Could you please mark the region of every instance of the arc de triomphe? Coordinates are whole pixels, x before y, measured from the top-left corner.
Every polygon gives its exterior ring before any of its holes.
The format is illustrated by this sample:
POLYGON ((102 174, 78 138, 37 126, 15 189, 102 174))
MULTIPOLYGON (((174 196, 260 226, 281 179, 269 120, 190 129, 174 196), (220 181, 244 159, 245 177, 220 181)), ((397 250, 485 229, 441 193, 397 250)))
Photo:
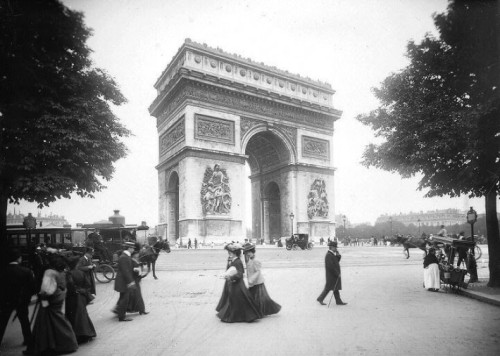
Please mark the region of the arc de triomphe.
POLYGON ((279 237, 290 236, 293 226, 293 233, 306 233, 314 240, 334 236, 334 171, 332 159, 334 121, 340 118, 341 112, 332 107, 332 97, 335 92, 329 84, 311 80, 191 41, 187 39, 155 84, 157 97, 149 108, 151 115, 156 117, 159 140, 159 163, 157 167, 159 183, 159 232, 172 243, 196 239, 204 243, 243 240, 246 236, 246 229, 252 228, 252 238, 263 239, 268 243, 279 237), (247 221, 245 188, 249 179, 245 163, 250 167, 252 221, 247 221))

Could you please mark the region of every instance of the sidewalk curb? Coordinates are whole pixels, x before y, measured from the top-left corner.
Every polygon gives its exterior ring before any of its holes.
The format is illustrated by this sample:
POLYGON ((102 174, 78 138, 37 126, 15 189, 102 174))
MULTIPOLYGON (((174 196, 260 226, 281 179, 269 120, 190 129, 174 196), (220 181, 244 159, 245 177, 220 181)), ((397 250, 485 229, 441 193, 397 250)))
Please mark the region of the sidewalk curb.
POLYGON ((492 298, 480 292, 476 292, 465 290, 464 291, 463 289, 459 291, 460 295, 481 301, 490 304, 497 306, 500 306, 500 300, 498 299, 492 298))

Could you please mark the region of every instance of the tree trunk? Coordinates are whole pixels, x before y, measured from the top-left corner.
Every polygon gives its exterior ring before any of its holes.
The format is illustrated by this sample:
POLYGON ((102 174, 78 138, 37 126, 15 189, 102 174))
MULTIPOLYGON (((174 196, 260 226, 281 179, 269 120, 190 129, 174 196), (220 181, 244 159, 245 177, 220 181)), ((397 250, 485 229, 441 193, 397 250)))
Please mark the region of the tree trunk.
POLYGON ((488 284, 489 287, 493 287, 500 288, 500 235, 498 222, 496 200, 497 200, 496 187, 492 187, 494 188, 485 196, 487 237, 489 256, 489 266, 490 278, 488 284))
POLYGON ((0 268, 6 263, 7 259, 7 251, 8 243, 7 238, 6 219, 8 203, 7 195, 6 195, 4 187, 0 184, 0 268))

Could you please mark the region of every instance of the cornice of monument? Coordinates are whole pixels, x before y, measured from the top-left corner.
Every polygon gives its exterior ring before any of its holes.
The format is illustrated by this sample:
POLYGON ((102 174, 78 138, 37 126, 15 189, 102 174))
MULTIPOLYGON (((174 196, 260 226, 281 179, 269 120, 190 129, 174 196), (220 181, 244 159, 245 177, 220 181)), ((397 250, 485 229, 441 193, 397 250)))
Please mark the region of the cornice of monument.
POLYGON ((157 96, 149 109, 153 116, 162 102, 179 81, 181 76, 187 76, 199 80, 205 80, 224 85, 234 90, 258 93, 280 99, 301 106, 316 107, 340 117, 341 111, 334 109, 331 103, 332 96, 335 92, 328 83, 316 81, 293 74, 232 54, 186 39, 185 43, 181 46, 177 53, 154 85, 157 90, 157 96))

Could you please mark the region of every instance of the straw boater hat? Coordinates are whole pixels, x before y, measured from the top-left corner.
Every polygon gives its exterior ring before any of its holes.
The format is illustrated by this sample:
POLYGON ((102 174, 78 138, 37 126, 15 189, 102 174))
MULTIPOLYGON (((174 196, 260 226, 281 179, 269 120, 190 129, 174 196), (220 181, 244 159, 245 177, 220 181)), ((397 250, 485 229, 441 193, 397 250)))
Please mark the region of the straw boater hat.
POLYGON ((136 247, 134 242, 128 241, 124 243, 123 246, 128 249, 129 248, 134 248, 135 250, 135 246, 136 247))

